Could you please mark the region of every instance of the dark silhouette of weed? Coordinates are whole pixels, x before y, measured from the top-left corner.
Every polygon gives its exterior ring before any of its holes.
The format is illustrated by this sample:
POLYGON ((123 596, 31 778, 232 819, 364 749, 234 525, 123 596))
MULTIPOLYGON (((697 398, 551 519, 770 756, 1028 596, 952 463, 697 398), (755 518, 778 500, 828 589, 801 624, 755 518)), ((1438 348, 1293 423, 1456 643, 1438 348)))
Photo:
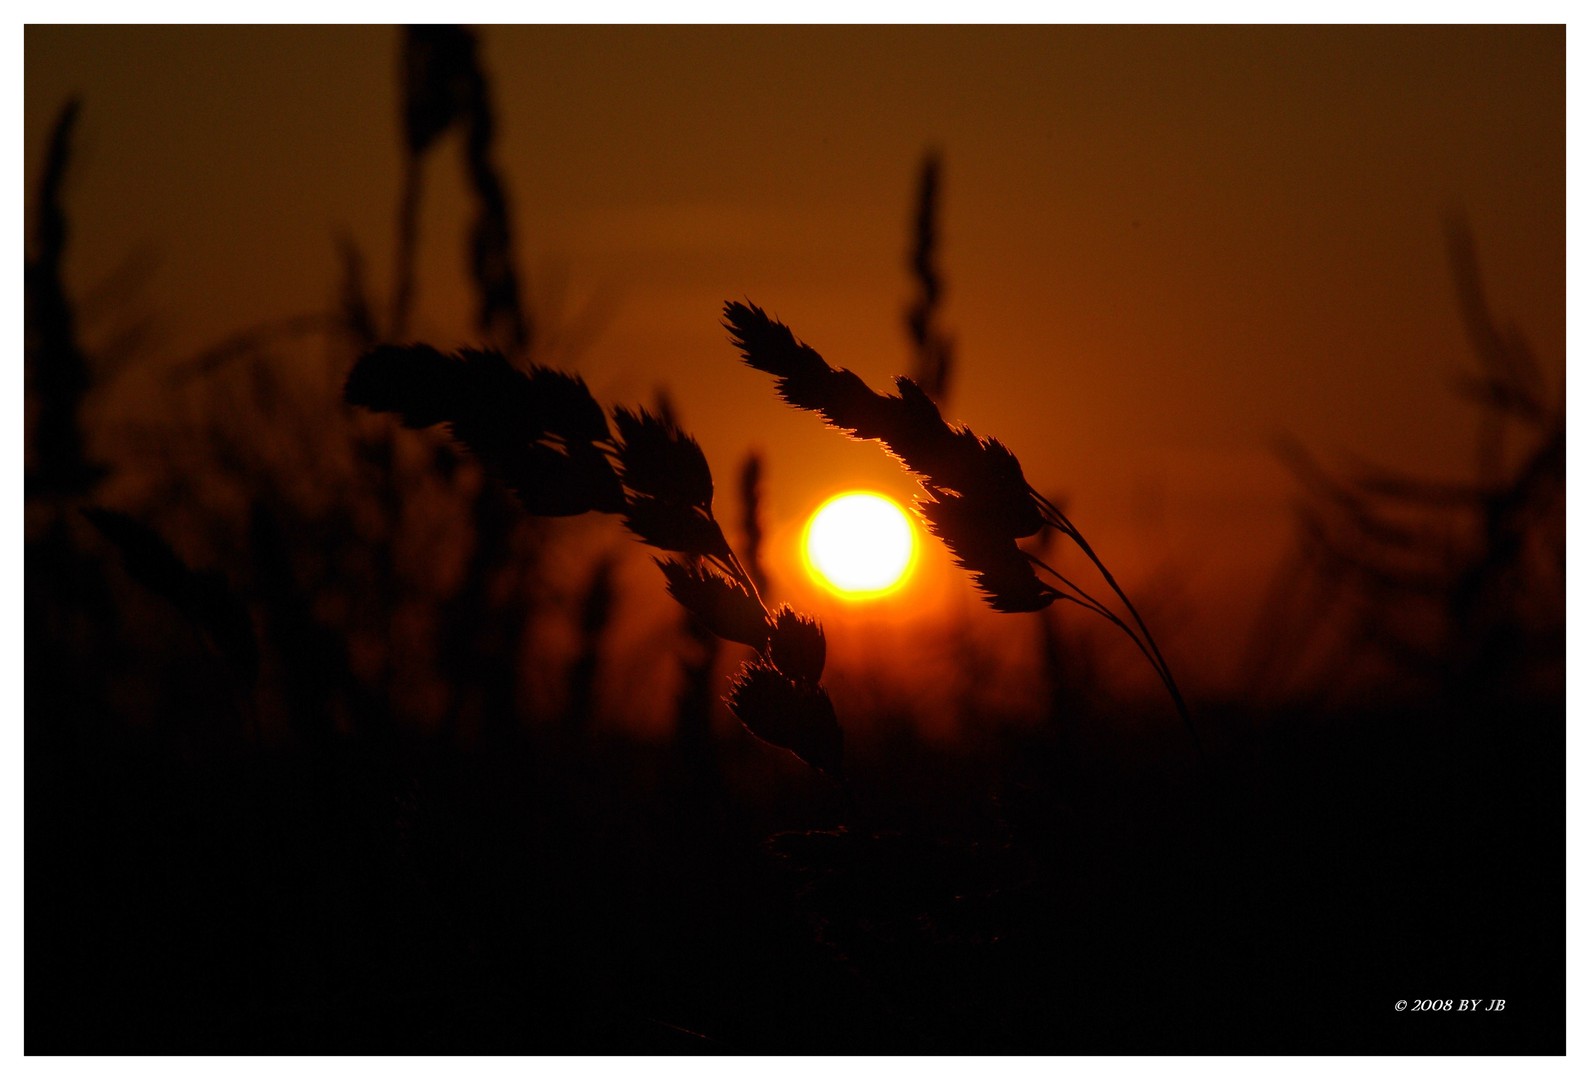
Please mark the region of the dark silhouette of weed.
POLYGON ((839 778, 841 736, 831 703, 817 680, 822 668, 821 630, 814 621, 766 610, 756 586, 726 538, 712 511, 714 489, 710 468, 697 442, 670 421, 645 409, 613 408, 612 424, 580 378, 536 366, 520 371, 495 351, 464 350, 448 356, 427 345, 387 346, 365 353, 350 372, 344 395, 349 404, 396 416, 410 429, 441 425, 517 495, 527 512, 537 516, 570 516, 591 512, 617 515, 640 541, 683 559, 659 560, 670 594, 719 638, 753 645, 761 656, 743 666, 728 695, 729 708, 755 736, 792 752, 818 770, 839 778))
POLYGON ((1551 393, 1533 350, 1516 327, 1497 323, 1486 298, 1471 231, 1461 218, 1448 221, 1445 236, 1461 316, 1478 368, 1458 375, 1455 390, 1478 407, 1473 481, 1440 481, 1359 461, 1340 476, 1294 439, 1282 439, 1277 451, 1300 485, 1299 543, 1294 560, 1279 571, 1248 653, 1254 684, 1274 683, 1283 669, 1294 676, 1312 645, 1328 650, 1314 673, 1318 689, 1327 693, 1349 682, 1348 667, 1371 655, 1461 701, 1536 692, 1530 682, 1550 673, 1540 658, 1561 656, 1564 628, 1562 581, 1566 563, 1563 535, 1566 424, 1565 395, 1551 393), (1347 626, 1334 642, 1326 641, 1327 615, 1346 606, 1347 626))
POLYGON ((775 376, 777 392, 790 406, 818 413, 829 425, 858 440, 879 442, 918 480, 926 493, 914 505, 929 530, 943 542, 958 565, 969 572, 988 605, 1001 612, 1035 612, 1059 600, 1070 601, 1104 618, 1124 632, 1141 651, 1168 692, 1202 759, 1202 743, 1166 661, 1133 603, 1077 527, 1060 508, 1028 485, 1016 456, 996 439, 976 436, 967 426, 947 424, 933 401, 912 378, 896 377, 897 395, 879 395, 851 370, 832 368, 818 352, 754 304, 729 301, 724 307, 724 326, 747 365, 775 376), (1093 565, 1128 613, 1123 617, 1016 541, 1048 528, 1073 543, 1093 565), (1037 577, 1039 569, 1049 575, 1052 584, 1037 577))
POLYGON ((942 325, 942 275, 938 264, 940 196, 942 161, 938 152, 930 151, 925 155, 920 169, 913 227, 913 242, 907 260, 917 291, 906 312, 905 325, 913 353, 913 380, 931 398, 942 405, 947 401, 954 364, 953 341, 942 325))
POLYGON ((767 580, 761 557, 764 535, 761 510, 763 459, 759 452, 751 451, 744 460, 738 477, 741 503, 741 528, 744 555, 743 560, 747 572, 759 591, 766 592, 767 580))
POLYGON ((602 645, 611 624, 616 598, 613 580, 617 562, 611 555, 599 558, 587 584, 580 606, 578 623, 579 639, 578 653, 569 670, 569 690, 564 719, 565 728, 576 738, 583 738, 591 726, 596 710, 597 677, 600 666, 602 645))
POLYGON ((406 151, 403 195, 399 220, 399 284, 394 296, 390 331, 396 339, 405 335, 412 302, 412 284, 422 172, 425 156, 445 132, 456 126, 463 130, 465 167, 477 204, 477 215, 469 236, 469 262, 478 297, 477 326, 486 339, 517 355, 530 349, 534 328, 519 298, 520 285, 513 250, 508 203, 493 151, 496 123, 487 78, 479 65, 475 34, 460 26, 413 26, 405 30, 402 61, 403 113, 406 151))
POLYGON ((26 486, 29 494, 73 496, 88 493, 105 474, 106 468, 88 458, 79 413, 91 384, 90 360, 79 343, 74 308, 64 285, 63 266, 70 232, 62 198, 80 105, 74 98, 62 107, 51 134, 37 210, 35 254, 27 260, 24 276, 27 312, 25 349, 27 381, 35 404, 28 417, 33 454, 28 463, 26 486))
MULTIPOLYGON (((740 636, 718 634, 706 618, 687 609, 679 626, 684 647, 680 662, 681 684, 675 699, 674 718, 675 748, 681 759, 687 783, 702 794, 720 792, 722 783, 711 739, 714 707, 720 698, 715 688, 715 673, 721 658, 725 641, 738 641, 760 649, 765 636, 765 619, 759 611, 753 614, 762 625, 742 629, 740 636)), ((689 595, 690 587, 711 588, 707 582, 675 583, 676 569, 688 569, 677 563, 660 564, 668 580, 668 592, 676 598, 689 595)), ((671 397, 660 388, 654 397, 657 414, 669 425, 679 426, 671 397)), ((715 613, 732 622, 734 614, 727 610, 715 613)), ((753 578, 759 592, 763 586, 753 578)))
POLYGON ((126 513, 102 507, 86 507, 80 512, 118 551, 128 575, 142 586, 171 603, 229 665, 246 691, 252 688, 259 676, 259 653, 250 614, 222 574, 212 571, 202 572, 192 569, 156 531, 126 513))

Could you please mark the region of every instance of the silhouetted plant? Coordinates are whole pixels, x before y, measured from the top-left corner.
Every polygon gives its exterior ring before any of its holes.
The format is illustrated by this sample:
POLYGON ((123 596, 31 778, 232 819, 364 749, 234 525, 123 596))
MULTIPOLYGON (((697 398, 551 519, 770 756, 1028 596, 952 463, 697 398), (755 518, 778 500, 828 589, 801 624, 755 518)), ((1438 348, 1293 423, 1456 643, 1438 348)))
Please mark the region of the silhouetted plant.
POLYGON ((764 533, 761 515, 761 485, 763 464, 761 453, 754 451, 748 453, 742 465, 739 480, 741 503, 741 529, 745 554, 743 562, 749 575, 759 591, 767 591, 767 578, 762 566, 761 553, 764 533))
MULTIPOLYGON (((712 716, 717 697, 714 688, 715 671, 722 653, 725 637, 719 635, 700 617, 687 609, 680 626, 685 648, 680 661, 681 684, 675 700, 674 716, 675 746, 680 753, 691 783, 701 791, 713 790, 720 780, 714 764, 711 741, 712 716)), ((677 420, 670 396, 662 389, 655 394, 656 413, 667 424, 677 426, 677 420)), ((677 596, 684 583, 677 586, 670 577, 669 593, 677 596)), ((729 635, 728 640, 742 640, 729 635)), ((761 647, 759 641, 750 644, 761 647)))
MULTIPOLYGON (((1066 708, 1076 708, 1079 701, 1086 701, 1094 692, 1095 674, 1092 663, 1092 639, 1084 635, 1068 633, 1062 623, 1059 609, 1052 605, 1038 612, 1038 639, 1039 653, 1049 698, 1048 712, 1051 722, 1058 721, 1066 708)), ((1053 530, 1044 530, 1038 535, 1034 555, 1046 562, 1052 560, 1061 534, 1053 530)), ((1057 496, 1051 499, 1057 506, 1062 505, 1062 500, 1057 496)))
POLYGON ((989 605, 1001 612, 1037 611, 1058 600, 1070 601, 1096 613, 1122 630, 1142 652, 1167 690, 1201 753, 1201 745, 1181 694, 1155 641, 1130 599, 1078 529, 1060 509, 1027 484, 1017 457, 995 439, 980 437, 966 427, 947 424, 931 398, 909 377, 895 379, 899 395, 876 394, 853 371, 831 367, 816 350, 795 338, 789 328, 752 304, 729 301, 724 307, 725 326, 746 364, 773 375, 781 398, 794 407, 818 413, 831 426, 859 440, 879 441, 920 483, 926 493, 915 506, 930 531, 944 543, 958 565, 969 572, 989 605), (1038 557, 1021 549, 1015 541, 1050 528, 1073 543, 1093 564, 1128 613, 1131 623, 1038 557), (1038 569, 1048 574, 1053 584, 1039 580, 1038 569))
POLYGON ((613 580, 617 560, 609 555, 598 559, 583 595, 578 622, 579 638, 578 653, 569 670, 569 699, 565 711, 565 727, 577 737, 583 736, 590 726, 594 716, 598 668, 600 664, 602 644, 611 623, 615 599, 613 580))
POLYGON ((477 202, 477 216, 470 233, 469 262, 479 300, 477 326, 485 338, 517 354, 530 348, 533 330, 520 299, 507 200, 493 154, 495 117, 486 76, 479 65, 475 35, 460 26, 414 26, 405 30, 403 52, 404 126, 406 151, 404 192, 399 221, 399 272, 392 313, 392 335, 403 337, 412 301, 412 280, 423 157, 445 131, 456 125, 463 127, 465 167, 477 202))
POLYGON ((157 532, 126 513, 101 507, 85 507, 81 512, 118 551, 128 575, 148 590, 171 603, 232 668, 244 686, 252 689, 259 672, 259 653, 249 612, 220 573, 194 571, 157 532))
POLYGON ((258 355, 273 345, 288 339, 322 334, 328 330, 346 327, 346 313, 311 312, 266 321, 231 334, 172 365, 166 377, 168 384, 178 385, 188 380, 213 374, 233 361, 258 355))
MULTIPOLYGON (((456 132, 476 213, 468 226, 466 264, 478 308, 471 317, 482 337, 520 354, 529 350, 531 318, 519 300, 505 188, 496 174, 492 104, 471 31, 437 26, 403 32, 399 138, 406 167, 391 295, 377 305, 367 284, 361 250, 349 239, 338 240, 342 274, 338 294, 322 310, 259 322, 167 367, 165 389, 191 397, 191 432, 165 418, 157 431, 141 432, 166 467, 150 500, 189 522, 206 534, 211 547, 256 570, 254 594, 295 728, 313 731, 386 724, 397 719, 440 720, 444 730, 461 734, 513 722, 527 713, 525 660, 546 655, 526 648, 536 612, 551 608, 543 537, 494 485, 482 484, 454 448, 438 440, 421 455, 393 445, 393 427, 328 418, 321 410, 330 405, 315 365, 284 363, 277 350, 321 340, 350 359, 396 334, 414 305, 412 273, 421 198, 421 165, 448 132, 456 132), (252 530, 237 512, 256 503, 271 527, 252 530)), ((331 361, 339 385, 347 361, 331 361)))
POLYGON ((936 151, 925 155, 920 169, 912 245, 907 262, 917 287, 917 294, 907 309, 905 323, 914 354, 914 381, 931 398, 942 405, 947 399, 954 363, 953 343, 941 323, 943 285, 937 261, 939 229, 939 196, 942 162, 936 151))
POLYGON ((365 279, 365 259, 358 245, 350 238, 344 237, 339 240, 338 248, 343 270, 342 283, 339 298, 339 327, 349 340, 354 349, 361 351, 372 347, 380 338, 365 279))
POLYGON ((612 425, 581 379, 544 368, 515 369, 500 352, 468 350, 446 355, 426 345, 376 347, 358 360, 345 386, 347 403, 396 416, 407 427, 442 426, 515 493, 528 511, 536 516, 571 516, 591 511, 619 515, 627 528, 646 544, 684 557, 660 561, 670 594, 724 640, 748 640, 762 655, 742 668, 728 697, 731 710, 754 735, 790 751, 824 773, 839 776, 841 734, 826 692, 815 680, 821 669, 821 632, 814 622, 770 613, 712 513, 713 480, 701 447, 674 424, 644 409, 613 408, 612 425))
POLYGON ((62 196, 80 104, 74 98, 62 107, 51 134, 37 210, 35 253, 25 266, 26 320, 25 350, 27 382, 35 403, 29 426, 34 458, 29 464, 27 486, 29 494, 81 495, 91 489, 105 473, 104 467, 88 459, 79 414, 91 384, 89 360, 79 342, 75 314, 64 284, 63 265, 69 232, 62 196))
POLYGON ((1329 623, 1324 614, 1349 604, 1350 627, 1320 671, 1322 685, 1339 685, 1345 665, 1365 655, 1381 655, 1402 671, 1432 680, 1456 696, 1522 688, 1535 658, 1561 655, 1564 496, 1566 415, 1563 396, 1552 396, 1533 351, 1516 327, 1498 324, 1487 303, 1470 230, 1460 218, 1447 225, 1447 245, 1461 314, 1479 369, 1459 376, 1456 390, 1479 408, 1474 481, 1435 481, 1401 471, 1359 464, 1349 476, 1334 475, 1297 441, 1283 440, 1279 452, 1301 486, 1297 563, 1283 568, 1259 624, 1266 629, 1249 650, 1255 680, 1266 678, 1283 663, 1292 669, 1329 623), (1290 609, 1310 590, 1319 599, 1300 620, 1290 609))

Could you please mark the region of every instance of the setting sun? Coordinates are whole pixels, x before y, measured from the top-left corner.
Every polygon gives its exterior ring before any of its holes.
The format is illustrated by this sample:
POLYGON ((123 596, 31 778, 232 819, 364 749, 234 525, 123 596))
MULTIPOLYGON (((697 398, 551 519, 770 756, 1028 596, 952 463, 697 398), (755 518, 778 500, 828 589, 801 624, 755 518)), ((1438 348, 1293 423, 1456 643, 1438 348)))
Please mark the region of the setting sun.
POLYGON ((815 579, 840 596, 852 599, 866 599, 892 592, 902 584, 912 568, 916 554, 916 531, 904 510, 890 498, 871 492, 849 492, 827 500, 812 515, 805 529, 802 548, 807 565, 815 579))

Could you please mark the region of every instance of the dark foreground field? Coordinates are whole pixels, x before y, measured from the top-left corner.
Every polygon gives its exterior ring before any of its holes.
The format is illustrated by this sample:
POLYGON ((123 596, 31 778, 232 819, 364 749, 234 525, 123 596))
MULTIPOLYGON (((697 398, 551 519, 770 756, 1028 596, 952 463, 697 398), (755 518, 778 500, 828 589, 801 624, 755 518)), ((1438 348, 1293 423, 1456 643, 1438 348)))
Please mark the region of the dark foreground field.
POLYGON ((835 791, 792 759, 745 740, 722 743, 710 768, 661 747, 609 738, 578 747, 512 736, 463 750, 406 736, 199 752, 71 711, 71 682, 30 668, 28 704, 27 1052, 300 1052, 1563 1053, 1566 1044, 1561 713, 1291 716, 1265 734, 1238 734, 1253 718, 1223 712, 1209 784, 1201 784, 1179 744, 1148 751, 1111 736, 1104 719, 1064 737, 1009 737, 950 753, 907 743, 874 747, 852 770, 859 805, 848 829, 835 791), (1506 1000, 1502 1012, 1396 1012, 1398 1000, 1461 999, 1506 1000))

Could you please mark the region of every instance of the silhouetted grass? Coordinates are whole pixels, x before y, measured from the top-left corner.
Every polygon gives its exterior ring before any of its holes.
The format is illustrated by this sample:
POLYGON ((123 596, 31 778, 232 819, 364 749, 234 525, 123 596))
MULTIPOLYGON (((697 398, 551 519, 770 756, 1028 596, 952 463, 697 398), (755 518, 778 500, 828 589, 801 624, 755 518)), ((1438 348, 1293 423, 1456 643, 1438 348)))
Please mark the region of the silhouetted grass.
POLYGON ((1537 693, 1563 648, 1565 550, 1561 545, 1566 481, 1564 395, 1550 393, 1533 351, 1516 327, 1499 325, 1489 310, 1469 229, 1460 219, 1448 223, 1448 250, 1461 312, 1479 369, 1458 376, 1457 391, 1477 406, 1473 480, 1434 480, 1390 468, 1357 463, 1342 476, 1323 466, 1309 450, 1291 439, 1281 441, 1280 455, 1300 485, 1299 551, 1273 588, 1249 654, 1255 680, 1277 681, 1283 671, 1295 685, 1311 648, 1330 648, 1329 654, 1308 664, 1319 691, 1339 689, 1348 667, 1374 655, 1413 680, 1459 700, 1505 698, 1537 693), (1321 610, 1347 609, 1348 629, 1331 643, 1321 610), (1306 597, 1310 610, 1299 610, 1298 597, 1306 597))
POLYGON ((832 369, 816 350, 797 340, 789 328, 754 305, 730 301, 724 307, 725 326, 746 364, 775 376, 778 393, 792 406, 818 413, 831 426, 857 439, 878 441, 918 479, 927 494, 915 506, 930 531, 946 545, 957 564, 969 572, 990 606, 1001 612, 1037 611, 1058 600, 1067 600, 1097 614, 1121 629, 1145 656, 1170 695, 1201 756, 1201 741, 1166 661, 1134 605, 1080 531, 1059 508, 1028 485, 1016 456, 995 439, 980 437, 964 426, 949 426, 927 394, 909 377, 895 379, 899 395, 877 395, 850 369, 832 369), (1098 571, 1132 620, 1131 624, 1070 579, 1017 545, 1017 540, 1050 528, 1074 544, 1098 571), (1049 574, 1054 585, 1039 580, 1038 569, 1049 574))
POLYGON ((477 215, 469 234, 468 261, 478 295, 477 326, 484 339, 518 355, 530 349, 534 331, 521 300, 507 198, 494 157, 496 121, 488 81, 478 62, 476 39, 472 30, 457 26, 413 26, 405 30, 403 56, 404 121, 406 144, 404 194, 399 217, 399 274, 390 328, 394 340, 404 336, 412 300, 412 277, 422 170, 425 156, 444 132, 456 126, 463 130, 465 167, 477 205, 477 215))
MULTIPOLYGON (((811 773, 743 738, 711 745, 721 794, 703 808, 694 775, 597 707, 622 696, 658 720, 683 697, 641 686, 614 630, 630 600, 599 528, 527 518, 475 460, 546 514, 615 516, 654 547, 665 586, 706 640, 757 650, 728 688, 736 712, 753 732, 839 773, 841 732, 821 683, 828 646, 817 623, 771 603, 757 564, 762 473, 746 460, 733 544, 718 523, 706 457, 664 408, 604 410, 579 378, 513 357, 389 346, 350 246, 329 314, 228 337, 223 358, 171 383, 143 440, 100 438, 118 472, 152 475, 112 513, 58 513, 31 488, 27 575, 27 1050, 36 1052, 1058 1052, 1555 1052, 1562 1044, 1561 696, 1513 694, 1502 666, 1486 694, 1309 713, 1237 701, 1200 707, 1199 724, 1218 733, 1229 816, 1193 813, 1179 733, 1145 728, 1135 708, 1101 693, 1077 702, 1066 726, 1032 724, 1041 703, 980 710, 978 730, 945 744, 918 737, 912 716, 845 702, 844 777, 867 795, 867 828, 817 828, 840 813, 811 773), (140 574, 193 622, 221 605, 196 600, 221 581, 261 632, 257 701, 281 723, 262 740, 235 740, 157 604, 117 611, 112 584, 140 574), (1518 996, 1488 1026, 1411 1026, 1388 1005, 1412 986, 1518 996), (450 426, 467 451, 341 407, 345 373, 357 358, 388 365, 357 391, 420 428, 450 426)), ((1560 564, 1549 502, 1561 492, 1560 437, 1537 440, 1508 378, 1473 388, 1509 410, 1495 485, 1433 485, 1386 468, 1332 483, 1324 510, 1389 548, 1407 523, 1381 506, 1458 507, 1479 522, 1482 573, 1434 578, 1434 611, 1473 613, 1458 640, 1539 653, 1531 607, 1555 598, 1519 575, 1560 564)), ((925 393, 874 394, 853 376, 808 365, 802 378, 923 474, 941 532, 993 598, 1046 619, 1080 593, 1048 569, 1050 549, 1073 540, 1057 499, 1037 499, 1009 450, 945 422, 925 393)), ((461 52, 462 98, 446 97, 429 128, 461 131, 479 57, 461 52)), ((474 334, 511 350, 509 323, 483 324, 487 278, 475 279, 474 334)), ((1069 643, 1049 637, 1050 672, 1086 668, 1069 643)), ((673 617, 643 648, 662 653, 677 639, 673 617)), ((937 252, 937 228, 922 227, 917 248, 937 252)), ((702 715, 716 686, 690 683, 702 715)))
POLYGON ((74 98, 63 106, 53 129, 38 198, 35 249, 24 270, 27 311, 25 349, 27 380, 36 408, 29 414, 32 454, 26 480, 30 494, 82 495, 90 490, 104 475, 105 467, 88 459, 79 414, 91 382, 90 362, 78 340, 75 314, 63 282, 63 269, 70 231, 62 197, 80 105, 74 98))
POLYGON ((754 645, 763 656, 744 665, 730 687, 729 708, 755 736, 792 752, 820 771, 839 776, 841 735, 830 701, 819 683, 822 665, 821 631, 816 623, 783 610, 770 614, 712 512, 713 480, 700 446, 671 422, 644 409, 613 408, 613 428, 582 380, 543 368, 514 369, 500 353, 465 350, 447 357, 429 346, 380 346, 358 360, 344 389, 347 403, 395 415, 411 429, 442 425, 518 496, 527 511, 536 516, 569 516, 592 512, 617 515, 642 542, 685 559, 661 562, 672 595, 718 637, 754 645))
POLYGON ((81 512, 119 552, 129 576, 151 591, 171 603, 211 644, 219 655, 231 664, 244 687, 252 687, 259 674, 259 655, 250 614, 220 573, 193 571, 156 532, 126 513, 100 507, 86 507, 81 512))
POLYGON ((913 352, 913 381, 931 398, 942 406, 946 403, 954 370, 954 344, 942 325, 942 278, 938 263, 940 186, 943 161, 937 152, 925 154, 920 170, 913 233, 913 243, 907 262, 918 290, 906 313, 905 324, 913 352))
POLYGON ((759 591, 767 591, 767 577, 762 565, 761 553, 764 533, 761 510, 761 494, 763 459, 759 452, 753 450, 744 458, 739 477, 739 486, 741 505, 741 528, 744 556, 743 561, 748 574, 759 591))

